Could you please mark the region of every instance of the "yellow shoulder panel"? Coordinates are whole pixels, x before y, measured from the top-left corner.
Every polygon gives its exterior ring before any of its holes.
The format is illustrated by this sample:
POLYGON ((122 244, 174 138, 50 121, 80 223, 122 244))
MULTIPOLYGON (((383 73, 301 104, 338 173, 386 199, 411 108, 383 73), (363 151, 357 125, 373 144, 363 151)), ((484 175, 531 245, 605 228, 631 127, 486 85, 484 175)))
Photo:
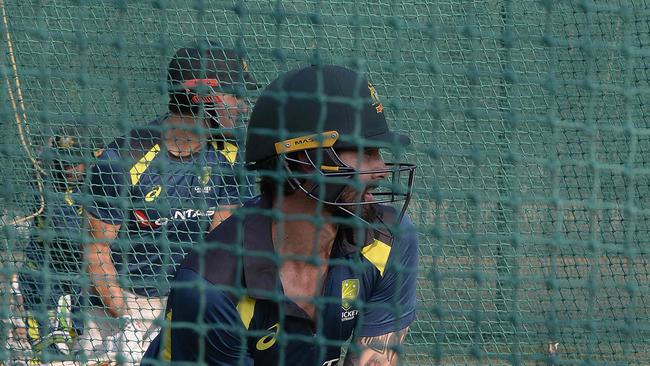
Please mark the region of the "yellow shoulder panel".
POLYGON ((234 144, 224 141, 223 144, 223 149, 219 149, 216 141, 211 141, 211 143, 215 150, 221 153, 227 160, 231 165, 235 163, 238 151, 238 146, 234 144))
POLYGON ((386 264, 388 260, 392 247, 376 239, 373 243, 367 245, 361 249, 361 254, 377 268, 382 276, 383 276, 386 264))

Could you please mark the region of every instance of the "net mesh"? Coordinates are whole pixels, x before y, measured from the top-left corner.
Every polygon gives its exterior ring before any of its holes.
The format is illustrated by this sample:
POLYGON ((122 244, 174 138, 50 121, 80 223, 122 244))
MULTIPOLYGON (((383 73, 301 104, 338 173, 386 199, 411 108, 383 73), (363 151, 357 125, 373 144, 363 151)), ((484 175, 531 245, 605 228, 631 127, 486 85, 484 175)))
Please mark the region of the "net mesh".
MULTIPOLYGON (((336 63, 363 70, 376 86, 393 129, 410 135, 414 145, 401 157, 419 166, 409 212, 419 232, 418 315, 405 341, 402 364, 645 364, 648 358, 649 323, 647 245, 650 215, 646 206, 649 171, 645 157, 650 149, 648 122, 650 6, 645 0, 573 1, 435 1, 195 1, 74 1, 3 2, 2 119, 0 161, 4 169, 0 188, 2 264, 2 286, 5 294, 15 293, 15 274, 28 271, 26 253, 36 225, 32 219, 12 224, 13 219, 31 215, 53 194, 50 186, 37 184, 37 171, 31 159, 39 157, 53 129, 69 126, 71 119, 105 143, 145 124, 167 109, 166 66, 175 49, 199 38, 215 38, 245 51, 255 77, 265 85, 281 72, 313 63, 336 63)), ((33 358, 31 349, 17 341, 16 325, 24 315, 11 296, 2 296, 3 346, 0 363, 33 358)), ((46 285, 68 280, 87 288, 90 280, 68 268, 64 273, 32 269, 46 285)), ((50 216, 40 232, 54 232, 56 223, 50 216)), ((84 157, 87 166, 95 162, 94 157, 84 157)), ((78 242, 86 238, 79 228, 78 242)))

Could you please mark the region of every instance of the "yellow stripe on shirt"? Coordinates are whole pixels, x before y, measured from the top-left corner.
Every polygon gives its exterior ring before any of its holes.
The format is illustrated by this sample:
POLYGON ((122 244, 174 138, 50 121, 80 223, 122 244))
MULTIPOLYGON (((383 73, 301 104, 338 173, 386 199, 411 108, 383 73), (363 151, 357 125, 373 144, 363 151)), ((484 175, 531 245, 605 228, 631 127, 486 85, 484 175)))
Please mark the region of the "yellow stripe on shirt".
POLYGON ((27 330, 29 338, 33 341, 37 341, 40 340, 40 336, 39 325, 38 321, 33 315, 29 315, 27 318, 27 330))
POLYGON ((164 330, 164 348, 162 356, 164 361, 171 361, 172 357, 171 356, 171 331, 172 311, 166 312, 166 319, 168 322, 167 326, 164 330))
POLYGON ((160 152, 160 148, 159 144, 156 144, 130 169, 131 185, 136 185, 140 179, 142 174, 145 172, 158 153, 160 152))

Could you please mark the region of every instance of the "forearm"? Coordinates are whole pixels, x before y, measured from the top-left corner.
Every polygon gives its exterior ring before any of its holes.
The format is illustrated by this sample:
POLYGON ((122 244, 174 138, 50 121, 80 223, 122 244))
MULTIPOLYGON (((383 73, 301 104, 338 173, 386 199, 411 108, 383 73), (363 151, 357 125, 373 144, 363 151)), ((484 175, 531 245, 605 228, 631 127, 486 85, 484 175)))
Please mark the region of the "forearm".
POLYGON ((394 366, 399 364, 399 354, 398 349, 401 345, 408 331, 408 327, 403 330, 373 337, 361 337, 356 343, 356 349, 349 348, 344 362, 344 366, 394 366))
POLYGON ((108 313, 115 317, 126 315, 126 309, 123 291, 118 285, 117 276, 117 272, 113 263, 111 255, 110 243, 116 239, 120 226, 105 223, 87 214, 89 225, 89 234, 95 241, 86 245, 84 254, 86 262, 88 263, 88 272, 92 286, 96 293, 101 299, 108 313))
POLYGON ((399 357, 396 353, 392 353, 390 356, 381 354, 378 354, 374 352, 362 352, 358 355, 349 351, 344 360, 343 366, 393 366, 398 365, 398 361, 399 357))
POLYGON ((211 224, 209 228, 208 232, 212 231, 215 228, 229 217, 231 216, 233 211, 241 206, 238 205, 227 205, 225 206, 221 206, 217 208, 214 215, 213 215, 211 224))
POLYGON ((396 354, 389 358, 382 355, 372 354, 366 352, 365 355, 357 356, 350 355, 346 357, 343 365, 346 366, 394 366, 398 365, 398 358, 399 358, 396 354))
POLYGON ((88 273, 94 290, 101 299, 108 313, 116 318, 125 315, 127 311, 124 298, 124 294, 117 281, 117 272, 113 264, 108 245, 101 243, 96 244, 91 244, 87 247, 86 252, 88 264, 88 273))

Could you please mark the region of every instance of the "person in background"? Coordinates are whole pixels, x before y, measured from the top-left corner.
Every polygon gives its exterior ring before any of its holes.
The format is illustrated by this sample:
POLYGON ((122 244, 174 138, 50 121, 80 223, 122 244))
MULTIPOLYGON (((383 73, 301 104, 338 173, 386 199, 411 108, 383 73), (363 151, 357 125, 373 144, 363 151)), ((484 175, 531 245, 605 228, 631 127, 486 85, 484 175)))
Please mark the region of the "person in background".
POLYGON ((26 314, 27 335, 36 361, 45 361, 65 358, 70 352, 75 331, 71 323, 70 311, 79 299, 80 285, 78 279, 81 272, 82 255, 81 246, 84 229, 83 210, 79 202, 79 196, 82 190, 87 164, 102 153, 97 148, 102 144, 95 138, 91 137, 91 131, 81 127, 79 121, 66 121, 65 126, 50 134, 40 159, 43 170, 47 175, 43 177, 43 198, 45 205, 43 212, 34 218, 34 229, 25 251, 24 267, 20 270, 18 278, 19 289, 26 314))
POLYGON ((247 91, 258 88, 240 52, 203 42, 176 50, 168 66, 169 111, 143 128, 136 129, 109 145, 91 172, 91 203, 86 207, 90 239, 84 249, 91 285, 90 306, 85 313, 84 333, 79 344, 86 357, 115 359, 127 363, 138 363, 158 328, 154 320, 162 313, 169 288, 168 280, 173 276, 187 251, 202 241, 204 236, 227 218, 242 202, 253 195, 253 182, 243 172, 235 132, 247 117, 248 111, 244 97, 247 91))

